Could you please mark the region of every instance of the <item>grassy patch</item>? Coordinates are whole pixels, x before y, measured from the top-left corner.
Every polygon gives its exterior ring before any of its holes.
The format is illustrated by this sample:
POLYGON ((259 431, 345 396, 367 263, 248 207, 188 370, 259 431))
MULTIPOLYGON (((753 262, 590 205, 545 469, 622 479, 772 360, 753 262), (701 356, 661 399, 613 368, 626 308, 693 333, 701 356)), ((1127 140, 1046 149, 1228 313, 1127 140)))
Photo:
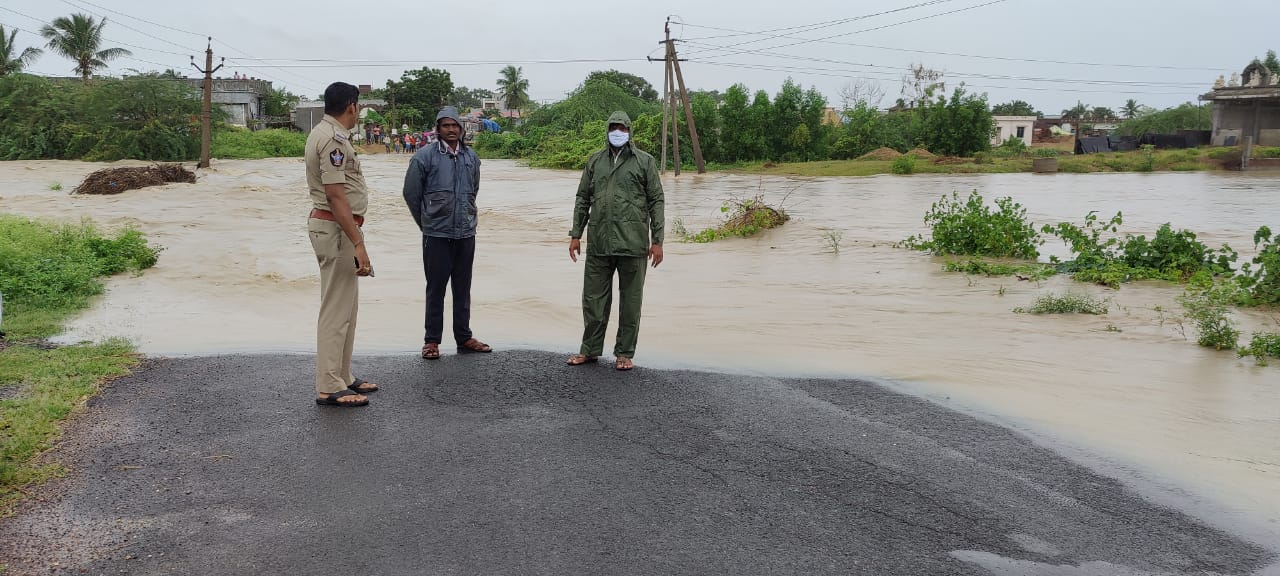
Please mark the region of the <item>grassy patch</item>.
POLYGON ((257 159, 279 157, 300 157, 304 155, 307 134, 280 129, 268 129, 255 131, 233 128, 215 130, 211 145, 211 156, 220 159, 257 159))
POLYGON ((54 464, 37 467, 30 465, 31 459, 50 446, 50 442, 60 432, 60 422, 88 396, 96 392, 98 384, 106 378, 121 376, 137 363, 130 344, 122 341, 110 341, 102 344, 71 346, 45 350, 35 346, 12 346, 0 352, 0 390, 11 387, 19 387, 15 397, 0 401, 0 516, 4 515, 21 493, 21 488, 60 474, 60 469, 54 464))
POLYGON ((0 214, 0 292, 5 296, 4 323, 7 339, 0 349, 0 388, 5 399, 0 401, 0 516, 6 512, 25 487, 61 473, 57 465, 31 466, 32 458, 47 448, 60 429, 60 423, 105 379, 122 375, 138 361, 127 342, 115 340, 103 343, 51 348, 42 344, 42 339, 60 332, 63 320, 87 306, 91 297, 103 291, 99 277, 147 268, 155 264, 159 251, 147 245, 145 238, 136 230, 126 229, 112 236, 102 234, 89 222, 71 225, 42 222, 0 214))
MULTIPOLYGON (((1143 150, 1081 155, 1072 155, 1068 151, 1058 155, 1060 172, 1071 173, 1175 171, 1181 172, 1220 169, 1218 160, 1230 155, 1229 149, 1215 148, 1178 150, 1143 150)), ((712 167, 728 171, 816 177, 857 176, 903 173, 906 161, 895 167, 895 161, 854 159, 773 164, 762 162, 745 163, 712 167)), ((971 158, 939 158, 934 160, 916 159, 910 173, 1015 173, 1032 171, 1032 158, 1058 154, 1041 148, 1034 148, 1021 154, 1011 155, 999 149, 990 153, 980 153, 971 158)))
POLYGON ((1069 314, 1076 313, 1096 315, 1108 314, 1109 302, 1089 295, 1068 292, 1064 294, 1047 294, 1039 296, 1029 308, 1015 308, 1013 312, 1035 314, 1069 314))

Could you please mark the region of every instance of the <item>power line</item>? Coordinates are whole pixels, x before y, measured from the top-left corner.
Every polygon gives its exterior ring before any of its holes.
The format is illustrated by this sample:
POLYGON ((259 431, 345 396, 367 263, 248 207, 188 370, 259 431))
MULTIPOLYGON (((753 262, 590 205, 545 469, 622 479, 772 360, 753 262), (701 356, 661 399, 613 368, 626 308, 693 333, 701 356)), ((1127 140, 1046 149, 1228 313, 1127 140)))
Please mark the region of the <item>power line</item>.
POLYGON ((290 58, 230 58, 228 60, 264 62, 298 62, 304 64, 287 64, 271 65, 275 67, 334 67, 357 66, 390 66, 423 65, 454 66, 489 65, 593 63, 648 62, 646 58, 624 58, 602 59, 598 58, 523 60, 467 60, 445 61, 405 60, 326 59, 290 58))
MULTIPOLYGON (((772 46, 757 50, 720 47, 731 51, 717 56, 732 55, 748 52, 757 52, 763 50, 770 50, 812 43, 857 34, 889 28, 967 11, 1007 2, 1009 0, 990 0, 984 3, 948 11, 915 18, 898 22, 855 31, 832 35, 814 39, 804 39, 793 43, 772 46)), ((768 39, 793 37, 788 35, 768 36, 768 39)))
POLYGON ((76 0, 82 3, 110 12, 155 26, 178 32, 192 35, 203 38, 209 35, 189 31, 158 23, 109 8, 94 3, 87 0, 76 0))
MULTIPOLYGON (((716 66, 740 69, 745 69, 780 72, 801 72, 807 75, 842 78, 856 77, 872 74, 885 74, 874 72, 870 73, 855 71, 847 71, 843 74, 829 72, 825 69, 764 65, 759 65, 702 61, 698 61, 699 63, 716 66)), ((995 89, 1041 91, 1080 93, 1156 95, 1187 95, 1187 92, 1168 92, 1097 90, 1085 90, 1065 88, 1029 87, 1017 87, 997 85, 970 84, 965 83, 968 87, 995 89)))
MULTIPOLYGON (((184 46, 154 35, 148 33, 128 25, 122 22, 117 21, 116 24, 145 36, 168 44, 184 50, 191 50, 188 46, 184 46)), ((104 22, 108 19, 105 15, 79 5, 69 0, 62 0, 62 2, 74 8, 84 10, 99 16, 104 22)))
MULTIPOLYGON (((1140 86, 1163 87, 1184 87, 1191 88, 1202 86, 1202 82, 1174 82, 1119 80, 1105 80, 1082 78, 1064 78, 1029 76, 1021 76, 951 71, 943 71, 948 75, 954 77, 1039 82, 1082 84, 1117 85, 1136 87, 1140 86)), ((886 74, 892 71, 890 67, 831 59, 782 54, 768 54, 764 56, 808 62, 815 62, 835 64, 865 68, 871 68, 886 74)), ((714 60, 700 59, 691 59, 691 61, 706 63, 718 63, 714 60)))
MULTIPOLYGON (((836 26, 855 21, 862 20, 932 5, 951 2, 956 0, 931 0, 929 1, 889 10, 831 21, 772 29, 756 32, 749 32, 711 26, 681 23, 682 26, 723 31, 738 32, 734 34, 710 37, 700 39, 731 37, 746 35, 764 35, 774 32, 793 30, 805 32, 836 26)), ((764 38, 747 42, 752 43, 762 41, 770 38, 764 38)))

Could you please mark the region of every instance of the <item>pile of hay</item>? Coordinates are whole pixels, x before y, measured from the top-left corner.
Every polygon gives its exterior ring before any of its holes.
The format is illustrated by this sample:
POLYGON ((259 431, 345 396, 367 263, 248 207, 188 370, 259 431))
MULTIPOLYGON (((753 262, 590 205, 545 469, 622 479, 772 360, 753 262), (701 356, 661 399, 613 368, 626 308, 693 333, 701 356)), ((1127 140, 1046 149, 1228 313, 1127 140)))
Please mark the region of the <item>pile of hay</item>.
POLYGON ((915 148, 906 153, 908 155, 912 155, 919 159, 932 159, 936 157, 936 155, 924 149, 920 148, 915 148))
POLYGON ((720 229, 730 235, 749 236, 759 231, 777 227, 788 221, 790 217, 785 211, 772 207, 765 203, 762 196, 757 196, 751 199, 732 202, 732 211, 727 220, 720 229))
POLYGON ((157 164, 149 167, 133 167, 111 168, 96 171, 92 173, 78 186, 73 190, 73 194, 84 194, 105 195, 116 194, 129 190, 175 182, 196 183, 196 175, 179 164, 157 164))
POLYGON ((870 152, 858 158, 860 160, 869 160, 890 161, 902 156, 902 154, 892 149, 885 147, 881 147, 870 152))

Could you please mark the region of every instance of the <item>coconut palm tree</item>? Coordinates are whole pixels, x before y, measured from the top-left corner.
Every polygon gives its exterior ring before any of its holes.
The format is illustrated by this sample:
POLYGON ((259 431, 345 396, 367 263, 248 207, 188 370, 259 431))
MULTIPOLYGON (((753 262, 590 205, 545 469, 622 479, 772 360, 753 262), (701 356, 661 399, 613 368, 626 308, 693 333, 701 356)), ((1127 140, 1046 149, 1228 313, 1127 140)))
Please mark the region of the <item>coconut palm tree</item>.
POLYGON ((114 48, 100 49, 102 41, 102 30, 107 21, 105 17, 98 23, 93 17, 82 14, 73 14, 70 18, 60 17, 41 28, 41 35, 49 40, 48 47, 57 53, 74 61, 76 65, 73 69, 81 75, 83 80, 87 81, 92 73, 107 66, 107 62, 117 58, 130 56, 131 52, 122 48, 114 48))
POLYGON ((528 80, 522 77, 522 67, 516 67, 512 65, 508 65, 501 70, 497 85, 500 95, 504 102, 505 107, 510 110, 516 110, 528 103, 528 80))
POLYGON ((7 34, 4 27, 0 24, 0 76, 18 73, 33 63, 42 53, 41 49, 33 47, 28 47, 15 57, 15 39, 18 31, 14 30, 7 34))
POLYGON ((1122 112, 1126 119, 1131 119, 1137 116, 1141 112, 1141 107, 1135 99, 1128 99, 1122 107, 1122 112))

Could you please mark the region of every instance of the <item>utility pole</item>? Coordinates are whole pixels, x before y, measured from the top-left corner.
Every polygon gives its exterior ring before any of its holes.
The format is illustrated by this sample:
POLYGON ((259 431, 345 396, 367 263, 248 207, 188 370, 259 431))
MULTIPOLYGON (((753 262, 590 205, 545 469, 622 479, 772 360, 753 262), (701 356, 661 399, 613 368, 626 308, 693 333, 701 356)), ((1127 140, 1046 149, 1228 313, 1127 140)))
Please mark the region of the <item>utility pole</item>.
POLYGON ((675 76, 678 82, 681 99, 684 109, 691 139, 697 172, 701 174, 706 172, 704 161, 690 103, 674 46, 674 42, 668 41, 671 65, 674 69, 675 76))
POLYGON ((675 174, 680 175, 679 132, 678 128, 679 116, 676 105, 683 107, 689 130, 696 166, 699 173, 705 173, 705 165, 691 107, 673 41, 670 37, 670 22, 669 17, 664 28, 665 39, 658 43, 665 45, 664 100, 661 170, 665 171, 667 135, 668 131, 668 111, 670 115, 670 122, 675 174), (677 83, 679 91, 675 92, 677 83))
POLYGON ((225 61, 225 56, 217 67, 213 67, 213 52, 211 46, 211 37, 208 37, 209 42, 206 52, 205 67, 202 69, 194 63, 194 56, 191 56, 191 66, 205 75, 203 86, 203 99, 202 122, 201 147, 200 160, 197 168, 208 168, 210 164, 211 144, 211 109, 212 77, 213 73, 222 68, 225 61))
MULTIPOLYGON (((662 105, 663 105, 663 112, 661 134, 661 149, 660 172, 665 173, 667 160, 668 129, 670 104, 670 59, 664 52, 664 85, 662 105)), ((670 45, 669 21, 665 27, 666 37, 664 44, 668 50, 670 45)))

